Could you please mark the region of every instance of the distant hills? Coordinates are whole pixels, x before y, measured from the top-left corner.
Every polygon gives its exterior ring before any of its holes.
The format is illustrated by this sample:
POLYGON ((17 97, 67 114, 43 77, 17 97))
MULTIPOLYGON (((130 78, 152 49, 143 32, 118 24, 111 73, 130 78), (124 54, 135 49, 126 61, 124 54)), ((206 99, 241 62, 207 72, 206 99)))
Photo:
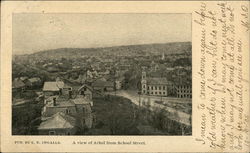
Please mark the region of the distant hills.
POLYGON ((130 56, 151 55, 158 55, 164 53, 167 55, 170 54, 180 54, 185 53, 190 54, 192 49, 192 47, 191 42, 172 42, 174 43, 154 44, 130 45, 126 46, 103 47, 101 48, 62 48, 50 50, 46 50, 31 54, 27 55, 31 58, 50 58, 54 59, 61 58, 71 58, 85 56, 95 56, 104 55, 108 56, 110 55, 115 56, 113 55, 122 56, 130 56))

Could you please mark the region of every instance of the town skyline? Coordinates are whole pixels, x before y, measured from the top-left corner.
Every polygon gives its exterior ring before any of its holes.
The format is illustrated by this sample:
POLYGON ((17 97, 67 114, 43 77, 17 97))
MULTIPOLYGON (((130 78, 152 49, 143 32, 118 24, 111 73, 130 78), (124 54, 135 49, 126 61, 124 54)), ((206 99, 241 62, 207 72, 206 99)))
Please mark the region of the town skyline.
POLYGON ((103 14, 99 13, 85 14, 35 14, 13 14, 13 49, 12 68, 12 135, 123 135, 192 135, 192 56, 191 25, 192 19, 190 14, 103 14))
POLYGON ((96 48, 131 45, 150 44, 157 44, 173 42, 191 42, 191 14, 67 14, 14 14, 13 19, 13 55, 31 54, 39 51, 61 48, 96 48))

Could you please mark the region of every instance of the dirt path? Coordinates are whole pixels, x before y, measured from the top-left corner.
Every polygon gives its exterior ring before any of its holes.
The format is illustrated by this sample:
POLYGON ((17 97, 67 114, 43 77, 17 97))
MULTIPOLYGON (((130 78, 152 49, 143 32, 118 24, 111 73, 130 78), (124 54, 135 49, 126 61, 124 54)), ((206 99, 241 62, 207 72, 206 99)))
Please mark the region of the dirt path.
MULTIPOLYGON (((181 111, 175 109, 170 107, 165 106, 161 104, 155 103, 155 101, 160 100, 158 99, 162 97, 160 97, 140 96, 139 98, 139 95, 137 93, 129 91, 119 90, 121 91, 111 92, 110 92, 106 94, 121 96, 129 99, 135 104, 139 106, 139 101, 142 101, 140 102, 146 101, 146 102, 150 101, 150 109, 158 108, 163 109, 164 109, 169 112, 173 114, 175 114, 172 119, 184 124, 190 126, 190 119, 191 115, 181 111)), ((183 100, 175 98, 168 98, 172 101, 177 102, 184 103, 185 100, 183 100)), ((163 101, 167 101, 165 100, 169 97, 164 97, 163 101)), ((188 101, 189 102, 192 100, 188 101)))

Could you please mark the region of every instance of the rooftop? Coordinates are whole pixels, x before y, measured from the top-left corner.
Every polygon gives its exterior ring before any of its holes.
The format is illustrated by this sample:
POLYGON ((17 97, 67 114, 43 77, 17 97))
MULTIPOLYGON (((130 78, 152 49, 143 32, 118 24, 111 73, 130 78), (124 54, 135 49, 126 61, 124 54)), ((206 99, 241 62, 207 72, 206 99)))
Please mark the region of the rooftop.
POLYGON ((12 88, 20 88, 25 86, 24 82, 23 81, 19 79, 15 79, 12 83, 12 88))
POLYGON ((45 82, 43 87, 43 91, 59 91, 59 89, 64 87, 64 82, 60 81, 56 81, 58 82, 45 82))
POLYGON ((156 77, 148 77, 147 80, 148 84, 161 85, 167 85, 168 83, 167 79, 166 78, 156 77))
POLYGON ((74 99, 73 100, 74 104, 90 104, 91 102, 91 101, 85 98, 76 98, 74 99))
POLYGON ((76 123, 76 119, 73 117, 66 114, 62 112, 59 112, 53 115, 53 116, 42 122, 38 128, 39 130, 56 129, 61 129, 74 128, 74 127, 76 123))
POLYGON ((78 90, 79 91, 84 88, 88 88, 89 90, 93 91, 93 88, 90 86, 85 84, 81 86, 78 90))
POLYGON ((53 96, 47 99, 48 102, 47 106, 50 107, 68 107, 75 106, 74 102, 70 99, 60 96, 53 96), (53 106, 53 98, 56 98, 56 106, 53 106))
POLYGON ((32 83, 41 81, 41 79, 37 77, 32 78, 28 79, 31 83, 32 81, 32 83))

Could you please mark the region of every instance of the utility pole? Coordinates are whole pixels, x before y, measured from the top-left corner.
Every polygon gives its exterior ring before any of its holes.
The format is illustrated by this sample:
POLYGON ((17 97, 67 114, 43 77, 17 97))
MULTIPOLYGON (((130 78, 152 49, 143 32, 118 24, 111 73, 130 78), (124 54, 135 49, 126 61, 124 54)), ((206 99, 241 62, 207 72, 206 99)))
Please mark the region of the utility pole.
POLYGON ((115 95, 116 97, 116 89, 117 91, 116 86, 116 69, 114 67, 113 72, 113 79, 114 83, 115 95))

